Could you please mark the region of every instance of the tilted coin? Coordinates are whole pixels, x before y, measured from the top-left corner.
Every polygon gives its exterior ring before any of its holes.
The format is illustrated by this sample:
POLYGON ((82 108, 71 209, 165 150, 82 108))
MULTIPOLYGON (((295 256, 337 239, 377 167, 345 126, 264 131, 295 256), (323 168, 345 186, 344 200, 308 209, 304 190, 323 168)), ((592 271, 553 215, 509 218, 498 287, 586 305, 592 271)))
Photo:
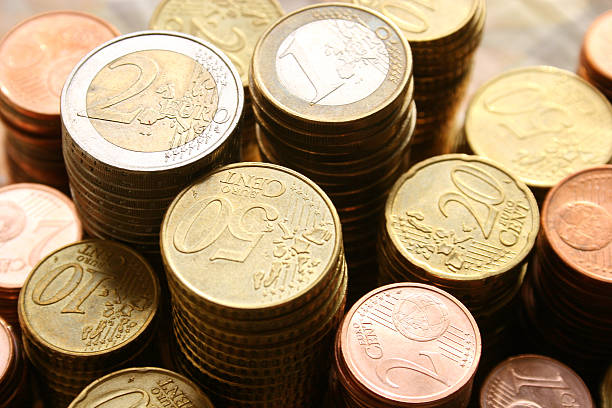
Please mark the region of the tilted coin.
POLYGON ((467 112, 465 124, 465 134, 470 147, 476 154, 495 160, 513 172, 521 180, 531 187, 550 188, 566 176, 584 168, 609 162, 612 157, 612 105, 591 85, 574 74, 554 67, 537 66, 513 70, 502 74, 482 86, 473 98, 467 112))
POLYGON ((139 172, 159 172, 185 166, 205 157, 222 145, 232 133, 242 114, 244 91, 237 72, 226 56, 215 47, 194 37, 178 33, 148 31, 129 34, 108 42, 92 52, 76 66, 64 87, 61 100, 62 120, 66 134, 85 152, 94 159, 111 167, 139 172))
POLYGON ((95 381, 85 388, 69 406, 69 408, 86 408, 94 406, 102 406, 110 408, 123 408, 128 406, 156 406, 190 408, 213 408, 212 404, 208 398, 192 381, 181 375, 162 368, 144 367, 142 368, 129 368, 109 374, 95 381))
POLYGON ((510 406, 538 407, 542 406, 559 407, 570 406, 590 408, 595 406, 588 389, 581 378, 571 369, 564 364, 549 357, 526 354, 512 357, 502 362, 489 374, 482 387, 480 395, 480 408, 502 408, 510 406))
POLYGON ((151 268, 141 256, 126 246, 111 241, 85 240, 65 247, 50 254, 37 265, 24 284, 19 300, 19 314, 22 328, 33 341, 49 353, 75 359, 91 358, 112 353, 136 341, 149 328, 156 313, 160 295, 159 283, 151 268))
POLYGON ((376 401, 363 406, 400 406, 404 407, 429 406, 445 406, 450 401, 455 400, 455 405, 464 407, 481 354, 481 345, 479 329, 469 311, 455 298, 443 291, 432 286, 415 283, 399 283, 381 287, 367 294, 354 305, 344 318, 337 340, 336 357, 338 371, 346 377, 343 386, 354 390, 353 398, 362 404, 367 401, 376 401))
POLYGON ((284 15, 280 5, 276 0, 240 0, 234 1, 212 0, 162 0, 158 5, 149 23, 149 28, 156 30, 170 30, 182 32, 194 35, 212 43, 227 55, 235 66, 245 87, 248 85, 248 70, 254 47, 262 33, 275 21, 284 15))
POLYGON ((534 197, 525 184, 519 181, 509 172, 490 160, 468 155, 454 154, 439 156, 419 163, 397 181, 390 193, 385 212, 385 229, 393 244, 407 261, 431 274, 456 281, 480 279, 504 273, 522 263, 534 244, 539 225, 539 211, 534 197))
POLYGON ((578 74, 588 81, 601 91, 610 100, 612 100, 612 58, 610 58, 612 48, 609 39, 612 35, 612 11, 608 10, 599 16, 591 25, 585 35, 582 46, 580 58, 580 65, 578 69, 578 74))
POLYGON ((319 290, 328 278, 326 274, 337 263, 341 248, 341 232, 337 214, 330 200, 316 185, 296 172, 278 166, 266 164, 244 163, 224 167, 213 172, 182 192, 169 207, 161 230, 161 246, 169 278, 196 295, 207 307, 219 310, 229 309, 265 313, 319 290))

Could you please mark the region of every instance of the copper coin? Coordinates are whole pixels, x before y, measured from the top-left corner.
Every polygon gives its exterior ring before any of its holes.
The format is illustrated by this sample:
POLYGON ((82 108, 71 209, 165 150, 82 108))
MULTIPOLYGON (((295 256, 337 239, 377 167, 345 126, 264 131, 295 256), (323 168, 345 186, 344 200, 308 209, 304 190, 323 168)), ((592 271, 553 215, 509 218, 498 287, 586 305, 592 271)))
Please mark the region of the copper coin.
POLYGON ((543 206, 542 215, 542 226, 544 235, 555 253, 567 264, 572 268, 586 276, 595 280, 612 284, 612 266, 609 261, 612 257, 612 165, 604 165, 583 170, 567 177, 563 180, 549 193, 543 206))
MULTIPOLYGON (((594 76, 599 79, 608 83, 608 85, 612 84, 612 10, 608 10, 597 18, 590 26, 585 36, 583 46, 583 58, 594 76)), ((612 91, 611 88, 608 92, 612 91)))
POLYGON ((96 46, 120 34, 117 29, 102 19, 86 13, 71 11, 55 11, 34 16, 20 23, 5 35, 0 44, 0 83, 2 84, 0 97, 14 109, 30 117, 46 119, 52 116, 59 116, 59 101, 62 88, 67 76, 78 61, 96 46))
POLYGON ((82 235, 81 224, 73 204, 66 196, 57 190, 40 184, 22 183, 0 188, 0 290, 18 290, 22 285, 30 271, 44 256, 61 247, 81 239, 82 235))
POLYGON ((4 382, 11 366, 12 362, 14 359, 13 355, 15 351, 13 347, 13 343, 11 333, 7 325, 0 318, 0 385, 4 382))
POLYGON ((594 407, 590 393, 583 381, 574 371, 561 362, 548 357, 537 355, 519 355, 507 359, 494 368, 485 381, 482 387, 480 397, 480 408, 530 407, 578 407, 585 408, 594 407))
POLYGON ((454 297, 436 287, 415 283, 397 283, 376 289, 360 299, 346 315, 341 328, 340 347, 343 359, 350 373, 359 384, 378 399, 397 405, 419 404, 433 406, 456 396, 462 395, 471 383, 481 355, 481 339, 478 327, 470 312, 454 297))

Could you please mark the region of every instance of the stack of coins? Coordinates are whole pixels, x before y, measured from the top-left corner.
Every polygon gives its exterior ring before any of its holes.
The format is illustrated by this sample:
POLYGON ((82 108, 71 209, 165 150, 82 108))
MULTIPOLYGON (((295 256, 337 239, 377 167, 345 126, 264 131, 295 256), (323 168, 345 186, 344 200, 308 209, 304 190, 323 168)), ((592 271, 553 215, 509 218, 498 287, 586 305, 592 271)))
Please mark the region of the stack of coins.
POLYGON ((595 408, 589 391, 582 379, 571 369, 561 362, 545 356, 525 354, 512 357, 502 362, 491 371, 481 389, 480 396, 480 408, 533 407, 572 407, 595 408))
POLYGON ((473 378, 478 366, 481 350, 481 341, 478 327, 471 314, 456 298, 435 287, 416 283, 398 283, 376 289, 359 300, 346 315, 336 338, 334 379, 330 393, 336 394, 337 408, 360 407, 466 407, 471 395, 473 378))
POLYGON ((132 363, 151 341, 155 327, 154 321, 160 296, 160 287, 156 275, 144 258, 126 246, 112 241, 86 240, 62 248, 50 254, 36 266, 25 282, 19 298, 19 318, 25 352, 47 388, 47 400, 51 403, 50 407, 66 407, 83 388, 96 378, 132 363))
POLYGON ((473 63, 473 57, 482 37, 486 13, 486 0, 445 0, 434 2, 410 1, 352 0, 353 3, 373 8, 381 12, 399 26, 411 46, 414 63, 415 100, 418 108, 418 119, 411 150, 411 162, 415 163, 432 156, 455 151, 458 142, 455 136, 455 116, 466 92, 473 63))
POLYGON ((279 166, 261 163, 239 163, 216 170, 183 191, 170 206, 162 226, 161 244, 171 295, 174 337, 178 350, 175 355, 178 368, 199 384, 218 406, 245 407, 298 407, 315 406, 325 384, 330 365, 330 350, 334 335, 343 313, 347 280, 340 223, 334 206, 322 190, 304 176, 279 166))
POLYGON ((264 34, 255 49, 250 74, 250 88, 254 104, 253 108, 258 123, 257 132, 259 147, 265 160, 292 168, 312 179, 328 193, 338 210, 343 227, 345 248, 350 272, 349 299, 355 299, 376 286, 375 240, 378 222, 388 190, 396 179, 406 168, 411 138, 416 122, 416 111, 413 99, 412 62, 410 48, 394 23, 375 11, 351 5, 333 4, 308 7, 297 11, 280 20, 264 34))
POLYGON ((612 269, 610 265, 610 252, 612 248, 612 166, 607 165, 583 170, 566 178, 548 194, 542 210, 542 227, 536 245, 536 253, 522 291, 525 321, 528 330, 541 347, 562 357, 563 361, 572 361, 573 366, 578 369, 586 368, 592 373, 612 359, 612 318, 609 313, 612 308, 612 269))
POLYGON ((0 317, 0 406, 4 408, 16 408, 28 406, 29 396, 26 392, 28 381, 27 369, 22 351, 21 344, 12 328, 0 317))
POLYGON ((612 408, 612 365, 610 365, 607 370, 603 380, 600 387, 600 402, 602 408, 612 408))
POLYGON ((612 55, 612 22, 612 10, 609 10, 598 17, 592 24, 585 35, 581 49, 579 65, 577 72, 579 75, 601 91, 612 102, 612 60, 609 55, 612 55))
POLYGON ((55 11, 34 16, 22 22, 9 31, 0 42, 0 117, 7 127, 5 143, 10 174, 14 182, 32 181, 51 185, 66 191, 68 182, 62 156, 59 101, 62 87, 66 78, 76 63, 93 48, 120 34, 115 28, 100 18, 80 12, 70 11, 55 11))
POLYGON ((260 155, 255 136, 255 120, 251 106, 251 101, 248 85, 248 71, 254 47, 262 34, 270 25, 284 14, 278 0, 242 0, 229 2, 221 0, 212 1, 206 0, 162 0, 157 7, 149 23, 149 28, 159 30, 174 30, 194 35, 208 41, 223 51, 235 65, 244 86, 245 101, 244 105, 245 115, 240 125, 241 133, 241 156, 243 161, 261 161, 260 155))
POLYGON ((17 309, 17 301, 21 287, 34 266, 48 253, 82 238, 81 224, 73 204, 64 194, 52 188, 40 184, 20 183, 0 188, 0 316, 13 325, 18 322, 17 309))
POLYGON ((139 250, 155 263, 159 263, 159 230, 166 208, 179 191, 199 176, 216 167, 239 159, 240 141, 236 126, 242 114, 243 100, 243 87, 237 72, 227 57, 214 47, 194 37, 178 33, 149 31, 129 34, 109 42, 96 49, 79 63, 65 84, 62 97, 63 148, 73 198, 85 229, 91 236, 124 242, 139 250))
POLYGON ((95 381, 86 387, 67 408, 86 408, 103 406, 107 408, 120 408, 146 406, 178 407, 183 408, 214 408, 207 396, 190 380, 181 375, 165 369, 149 367, 129 368, 109 374, 95 381))
POLYGON ((452 153, 428 159, 414 166, 398 180, 389 194, 378 246, 381 284, 393 282, 414 281, 435 285, 451 293, 464 303, 477 320, 484 340, 483 356, 488 360, 498 357, 489 353, 504 353, 512 340, 508 333, 514 331, 516 300, 524 277, 526 258, 534 245, 539 227, 539 212, 535 198, 527 186, 497 164, 481 157, 452 153), (437 181, 432 187, 431 180, 437 181))
POLYGON ((491 80, 481 87, 473 98, 467 111, 464 130, 470 150, 476 154, 492 159, 503 165, 531 188, 539 202, 543 202, 546 192, 566 176, 584 168, 609 162, 612 158, 612 106, 606 98, 591 85, 571 72, 548 66, 536 66, 509 71, 491 80))

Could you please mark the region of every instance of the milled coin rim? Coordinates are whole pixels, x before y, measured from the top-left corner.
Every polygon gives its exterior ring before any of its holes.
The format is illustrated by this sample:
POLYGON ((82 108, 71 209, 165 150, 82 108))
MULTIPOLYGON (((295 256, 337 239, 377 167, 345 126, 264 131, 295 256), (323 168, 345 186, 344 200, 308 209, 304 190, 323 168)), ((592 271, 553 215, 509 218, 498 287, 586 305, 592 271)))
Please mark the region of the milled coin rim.
MULTIPOLYGON (((611 120, 612 122, 612 105, 605 96, 596 87, 573 72, 552 66, 542 65, 536 65, 520 68, 512 69, 495 76, 480 86, 476 92, 472 97, 465 112, 465 117, 463 129, 466 140, 469 147, 476 155, 490 159, 495 161, 495 158, 485 154, 478 139, 482 140, 484 138, 473 135, 471 136, 467 125, 472 121, 472 115, 477 103, 481 101, 482 95, 487 91, 490 86, 499 81, 518 74, 529 72, 562 75, 575 81, 576 80, 594 93, 601 101, 603 105, 607 105, 611 120)), ((560 177, 554 182, 539 180, 530 177, 526 177, 516 172, 516 177, 526 184, 531 187, 548 189, 553 187, 568 175, 560 177)), ((608 162, 612 161, 612 142, 610 142, 607 154, 608 162)), ((592 164, 587 167, 608 163, 606 162, 596 164, 592 164)), ((609 134, 612 141, 612 130, 609 134)))
POLYGON ((25 290, 20 291, 18 302, 18 311, 20 324, 23 330, 27 331, 31 337, 39 343, 38 347, 43 346, 49 349, 53 352, 70 357, 83 358, 94 358, 101 356, 110 355, 116 351, 125 347, 128 347, 150 328, 159 311, 161 292, 159 280, 152 267, 146 259, 137 251, 126 245, 114 240, 94 238, 89 238, 66 245, 54 251, 40 260, 36 266, 32 268, 33 272, 29 274, 23 286, 24 289, 31 280, 35 271, 46 261, 54 256, 58 252, 70 247, 90 243, 103 243, 117 246, 136 257, 143 264, 144 268, 149 274, 152 281, 152 290, 153 296, 151 310, 150 314, 141 326, 138 332, 131 336, 128 340, 118 344, 110 348, 93 352, 86 352, 69 350, 50 343, 33 330, 29 320, 28 315, 25 310, 25 290))
POLYGON ((339 257, 342 252, 342 231, 338 214, 334 205, 331 200, 323 190, 311 180, 298 172, 276 164, 257 162, 239 162, 215 169, 188 186, 180 192, 170 205, 165 213, 160 232, 160 246, 162 258, 168 273, 172 274, 175 281, 179 282, 186 288, 205 301, 216 307, 238 311, 249 311, 262 312, 276 309, 280 306, 288 304, 305 295, 322 281, 326 279, 327 273, 334 270, 339 261, 339 257), (168 226, 171 214, 178 203, 194 186, 203 183, 212 176, 218 173, 237 168, 248 168, 251 167, 261 167, 285 173, 298 179, 310 187, 319 195, 330 211, 334 225, 335 234, 334 241, 334 247, 326 264, 317 278, 298 292, 289 297, 261 306, 243 303, 222 303, 215 299, 193 284, 180 272, 180 268, 176 268, 176 263, 173 258, 168 252, 173 251, 169 249, 172 245, 172 239, 166 237, 169 233, 168 226))
POLYGON ((421 161, 413 166, 397 180, 391 189, 385 206, 384 221, 384 227, 388 236, 398 252, 409 262, 436 276, 453 281, 477 281, 486 279, 492 276, 499 276, 523 262, 534 246, 540 226, 540 212, 535 198, 529 187, 503 166, 493 160, 480 156, 453 153, 437 156, 421 161), (417 258, 405 249, 389 226, 389 219, 392 212, 396 195, 406 181, 416 175, 417 172, 424 168, 439 162, 444 162, 450 160, 459 160, 467 163, 478 162, 486 164, 498 170, 514 181, 519 190, 523 192, 532 212, 532 222, 531 229, 527 237, 525 245, 517 255, 503 267, 491 273, 467 276, 446 272, 433 268, 426 262, 417 258))
MULTIPOLYGON (((73 69, 67 79, 62 90, 60 106, 62 134, 72 139, 75 145, 101 163, 119 169, 146 173, 171 170, 189 165, 207 156, 220 147, 234 133, 243 114, 244 102, 244 90, 239 74, 227 56, 215 46, 195 36, 178 32, 159 30, 148 30, 126 34, 115 38, 99 46, 86 55, 73 69), (86 99, 90 83, 105 65, 119 58, 135 51, 161 50, 182 54, 196 61, 199 53, 216 58, 228 68, 230 78, 224 93, 219 91, 219 99, 229 91, 235 92, 237 101, 233 116, 222 135, 209 145, 201 147, 198 153, 190 153, 198 143, 194 140, 174 149, 155 152, 137 152, 120 147, 106 140, 95 128, 87 116, 78 116, 79 112, 86 111, 86 99), (121 42, 128 42, 127 49, 121 49, 121 42), (173 156, 187 157, 175 160, 173 156), (154 37, 145 39, 140 37, 154 37), (114 50, 119 46, 119 51, 114 50)), ((212 126, 212 121, 205 130, 212 126)))

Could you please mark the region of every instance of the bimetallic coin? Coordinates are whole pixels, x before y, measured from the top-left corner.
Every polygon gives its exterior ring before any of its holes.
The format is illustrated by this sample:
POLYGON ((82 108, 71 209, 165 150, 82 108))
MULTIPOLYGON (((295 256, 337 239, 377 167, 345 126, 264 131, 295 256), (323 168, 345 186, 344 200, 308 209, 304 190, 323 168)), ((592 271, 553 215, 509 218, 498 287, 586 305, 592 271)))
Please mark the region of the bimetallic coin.
POLYGON ((262 93, 267 103, 287 115, 319 126, 345 124, 355 124, 379 112, 386 112, 394 108, 405 89, 412 71, 412 64, 410 48, 397 27, 375 11, 346 4, 332 4, 307 7, 288 15, 278 22, 263 35, 254 51, 252 67, 252 93, 262 93))
POLYGON ((361 298, 346 315, 342 323, 337 352, 346 368, 347 382, 356 382, 353 386, 370 397, 387 404, 378 406, 441 406, 442 402, 456 398, 470 388, 481 355, 481 343, 479 329, 469 311, 457 300, 445 292, 432 286, 415 283, 400 283, 381 287, 361 298))
POLYGON ((224 143, 234 130, 242 114, 244 91, 237 72, 227 57, 215 47, 195 37, 178 33, 148 31, 129 34, 108 42, 93 51, 76 66, 64 87, 61 101, 62 119, 65 130, 79 147, 96 160, 109 166, 127 170, 147 172, 169 170, 192 163, 208 155, 224 143))
POLYGON ((330 200, 314 183, 294 171, 270 164, 240 163, 216 170, 182 192, 169 207, 161 231, 162 252, 170 279, 177 282, 213 308, 259 310, 261 314, 319 289, 328 279, 327 272, 334 269, 341 251, 341 231, 337 213, 330 200))
POLYGON ((163 0, 158 5, 149 23, 149 28, 155 30, 169 30, 187 33, 201 38, 213 44, 226 54, 235 66, 245 87, 248 85, 248 69, 255 45, 261 35, 269 26, 283 15, 280 4, 275 0, 241 0, 228 2, 220 0, 163 0))
POLYGON ((473 98, 467 112, 465 126, 466 137, 472 151, 479 155, 495 160, 513 172, 521 180, 531 187, 550 188, 566 176, 584 168, 609 162, 612 157, 612 105, 596 89, 573 73, 552 67, 536 66, 509 71, 484 84, 473 98))
POLYGON ((537 355, 518 355, 505 360, 492 370, 483 384, 480 395, 480 408, 503 408, 511 406, 530 407, 560 407, 569 406, 591 408, 595 407, 588 389, 581 378, 570 368, 558 361, 548 357, 537 355))
POLYGON ((81 239, 82 234, 81 223, 78 217, 73 203, 62 193, 52 188, 38 184, 22 183, 6 186, 0 189, 0 292, 12 289, 18 291, 22 286, 27 276, 42 258, 59 248, 81 239))
POLYGON ((129 406, 140 406, 139 404, 146 406, 161 406, 209 408, 214 408, 209 399, 192 381, 181 375, 162 368, 145 367, 143 368, 129 368, 109 374, 95 381, 85 388, 69 406, 69 408, 86 408, 96 406, 102 406, 110 408, 123 408, 129 406))
POLYGON ((393 244, 407 261, 435 276, 457 281, 479 279, 502 274, 522 263, 533 246, 539 227, 539 213, 535 198, 526 185, 492 161, 478 157, 459 154, 451 154, 426 160, 414 166, 398 180, 390 192, 385 211, 385 229, 393 244))
POLYGON ((20 322, 28 336, 43 348, 54 354, 71 357, 93 357, 110 353, 138 340, 149 327, 156 313, 160 295, 160 287, 154 272, 142 257, 128 247, 111 241, 86 240, 65 247, 50 254, 37 265, 27 279, 20 294, 19 303, 20 322))

